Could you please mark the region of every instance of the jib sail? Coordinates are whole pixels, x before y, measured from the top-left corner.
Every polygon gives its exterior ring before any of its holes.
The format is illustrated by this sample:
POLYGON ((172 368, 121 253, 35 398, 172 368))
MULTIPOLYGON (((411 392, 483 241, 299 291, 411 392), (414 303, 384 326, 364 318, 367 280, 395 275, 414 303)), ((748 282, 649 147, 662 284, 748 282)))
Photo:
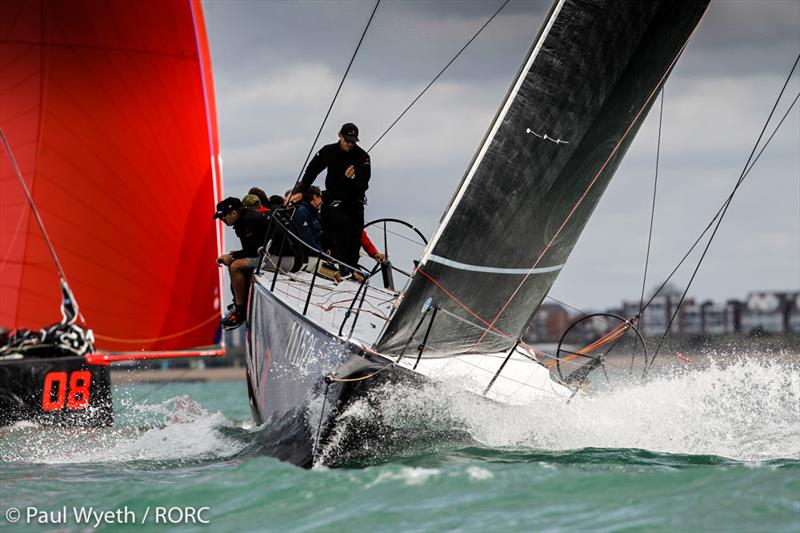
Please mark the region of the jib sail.
POLYGON ((399 353, 409 345, 416 348, 426 335, 424 356, 444 356, 468 352, 485 353, 509 349, 521 334, 555 280, 665 80, 707 7, 708 0, 558 0, 551 10, 518 75, 464 177, 396 311, 375 347, 383 353, 399 353))

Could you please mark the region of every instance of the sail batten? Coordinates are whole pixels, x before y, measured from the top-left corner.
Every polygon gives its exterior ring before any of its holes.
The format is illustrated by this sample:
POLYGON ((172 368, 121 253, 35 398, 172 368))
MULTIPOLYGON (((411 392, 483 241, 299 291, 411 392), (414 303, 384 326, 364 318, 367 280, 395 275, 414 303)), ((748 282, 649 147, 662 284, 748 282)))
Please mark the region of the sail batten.
POLYGON ((625 153, 658 91, 707 7, 707 0, 632 2, 609 0, 559 0, 553 7, 531 51, 428 247, 396 311, 375 348, 385 353, 395 353, 410 341, 425 301, 449 312, 438 314, 427 341, 430 356, 507 350, 523 332, 529 319, 548 292, 625 153), (456 320, 455 316, 480 321, 479 327, 456 320))

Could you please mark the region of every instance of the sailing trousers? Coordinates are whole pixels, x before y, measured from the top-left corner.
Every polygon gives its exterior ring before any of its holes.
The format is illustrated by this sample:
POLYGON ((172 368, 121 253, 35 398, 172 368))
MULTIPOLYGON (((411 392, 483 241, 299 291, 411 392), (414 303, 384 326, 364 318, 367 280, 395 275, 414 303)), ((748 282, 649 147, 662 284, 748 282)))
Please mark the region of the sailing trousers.
POLYGON ((358 266, 361 234, 364 224, 364 212, 362 206, 351 207, 339 201, 335 201, 330 204, 324 204, 322 210, 323 246, 332 250, 332 256, 346 264, 352 266, 358 266))

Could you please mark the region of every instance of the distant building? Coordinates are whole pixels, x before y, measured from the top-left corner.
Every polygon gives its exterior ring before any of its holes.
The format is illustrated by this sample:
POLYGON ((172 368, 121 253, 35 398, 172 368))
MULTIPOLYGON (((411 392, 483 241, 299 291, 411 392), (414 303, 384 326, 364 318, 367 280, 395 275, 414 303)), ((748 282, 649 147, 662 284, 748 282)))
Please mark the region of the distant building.
POLYGON ((800 334, 800 292, 798 292, 795 297, 793 301, 791 309, 789 312, 788 328, 789 332, 794 333, 800 334))
POLYGON ((560 305, 555 303, 543 303, 529 323, 525 339, 532 342, 553 341, 558 341, 571 323, 572 319, 568 311, 560 305))
MULTIPOLYGON (((668 325, 682 294, 679 290, 667 286, 660 294, 656 295, 645 309, 639 321, 638 328, 641 334, 646 337, 662 336, 668 325)), ((622 317, 631 318, 639 314, 640 302, 623 302, 622 317)), ((672 326, 673 333, 682 332, 682 315, 688 306, 693 305, 693 300, 684 300, 681 311, 672 326)), ((692 328, 694 319, 690 318, 684 327, 692 328)), ((645 303, 649 302, 646 298, 645 303)))
POLYGON ((748 334, 758 332, 775 334, 786 333, 800 333, 800 291, 787 292, 767 291, 749 293, 741 313, 740 332, 748 334))
MULTIPOLYGON (((638 329, 644 337, 655 337, 663 335, 674 313, 676 315, 669 331, 673 334, 696 335, 722 335, 764 333, 769 334, 800 334, 800 291, 759 291, 749 293, 745 301, 729 300, 724 303, 709 301, 699 302, 687 297, 675 313, 683 292, 673 288, 667 287, 650 301, 639 320, 638 329)), ((585 315, 572 314, 560 305, 553 303, 542 304, 539 311, 530 322, 526 340, 533 342, 557 342, 569 326, 585 315)), ((603 334, 601 321, 586 321, 578 323, 571 331, 571 336, 588 339, 595 338, 603 334)), ((611 308, 604 312, 628 319, 633 318, 639 313, 640 302, 627 301, 619 308, 611 308)))

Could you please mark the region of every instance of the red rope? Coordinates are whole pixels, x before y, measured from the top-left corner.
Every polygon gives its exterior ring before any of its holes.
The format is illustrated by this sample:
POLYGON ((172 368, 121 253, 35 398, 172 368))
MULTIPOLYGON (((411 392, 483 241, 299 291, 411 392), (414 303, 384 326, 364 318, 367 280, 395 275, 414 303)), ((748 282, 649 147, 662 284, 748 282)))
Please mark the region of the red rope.
POLYGON ((435 279, 419 267, 415 270, 420 273, 428 279, 448 296, 452 300, 470 314, 490 329, 507 338, 511 338, 512 337, 495 327, 462 302, 435 279))

